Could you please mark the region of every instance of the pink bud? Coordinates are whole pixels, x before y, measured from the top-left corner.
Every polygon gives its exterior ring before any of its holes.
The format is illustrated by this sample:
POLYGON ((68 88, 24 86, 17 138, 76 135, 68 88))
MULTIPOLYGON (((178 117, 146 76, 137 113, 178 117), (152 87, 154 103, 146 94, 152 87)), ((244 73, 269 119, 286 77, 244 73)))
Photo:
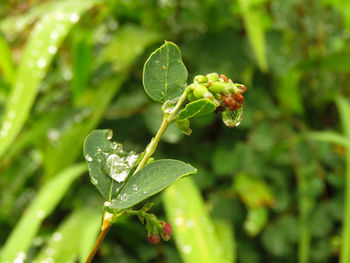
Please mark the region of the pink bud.
POLYGON ((171 237, 172 233, 172 229, 170 224, 166 222, 164 222, 164 225, 162 229, 161 236, 163 240, 168 241, 171 237))
POLYGON ((160 241, 160 236, 156 234, 148 233, 148 238, 147 236, 148 241, 152 244, 158 244, 160 241))

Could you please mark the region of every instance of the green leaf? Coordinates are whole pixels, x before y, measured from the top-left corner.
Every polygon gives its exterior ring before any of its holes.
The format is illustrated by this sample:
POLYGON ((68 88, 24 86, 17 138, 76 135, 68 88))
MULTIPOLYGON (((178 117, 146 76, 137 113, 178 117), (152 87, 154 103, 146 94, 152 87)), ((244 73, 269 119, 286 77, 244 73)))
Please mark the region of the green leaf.
POLYGON ((236 241, 233 226, 230 222, 220 218, 220 219, 215 218, 213 222, 215 227, 215 230, 218 240, 221 245, 223 250, 223 254, 225 262, 229 262, 234 263, 236 262, 236 241))
MULTIPOLYGON (((52 235, 45 247, 42 248, 38 255, 33 261, 33 263, 47 262, 49 259, 53 262, 74 262, 81 249, 81 243, 85 241, 84 236, 86 231, 90 232, 89 227, 92 227, 93 232, 97 233, 100 228, 100 224, 102 213, 98 210, 94 210, 90 209, 82 208, 71 213, 56 230, 52 235)), ((91 242, 91 238, 89 241, 91 242)))
POLYGON ((23 53, 12 89, 8 101, 2 122, 2 126, 0 130, 0 157, 4 154, 11 145, 23 126, 29 114, 32 105, 34 101, 39 88, 39 84, 45 76, 49 66, 60 44, 72 27, 79 19, 80 15, 98 1, 90 0, 85 1, 61 1, 45 12, 41 19, 36 24, 29 38, 23 53))
POLYGON ((123 150, 122 145, 115 142, 111 142, 112 134, 112 130, 94 130, 87 137, 84 144, 84 154, 85 158, 88 163, 90 177, 92 182, 107 201, 112 199, 125 180, 136 163, 139 156, 133 152, 127 152, 123 150))
POLYGON ((7 240, 1 252, 0 263, 10 262, 14 262, 15 258, 21 253, 26 253, 42 222, 52 211, 56 206, 74 180, 86 171, 86 164, 77 164, 79 165, 72 166, 63 171, 45 185, 44 185, 31 205, 27 208, 25 213, 21 218, 7 240))
POLYGON ((168 100, 178 97, 182 94, 187 84, 186 84, 188 75, 187 70, 181 59, 181 54, 179 49, 173 42, 166 42, 165 44, 153 52, 144 65, 143 78, 143 83, 146 93, 154 100, 163 103, 168 100))
POLYGON ((254 52, 260 69, 265 72, 268 70, 266 51, 265 37, 264 32, 264 25, 262 17, 261 9, 255 6, 253 0, 239 0, 238 2, 240 6, 243 18, 245 28, 247 32, 249 40, 254 52))
POLYGON ((192 178, 184 178, 164 191, 163 195, 163 199, 166 212, 167 218, 172 226, 176 245, 184 263, 211 263, 213 262, 228 263, 233 261, 227 261, 226 255, 223 255, 224 249, 223 244, 219 242, 215 232, 214 225, 205 207, 204 201, 199 190, 194 183, 192 178))
POLYGON ((201 99, 194 101, 187 104, 185 108, 179 112, 178 116, 179 120, 190 118, 192 118, 196 116, 203 116, 213 112, 216 108, 216 107, 215 103, 208 99, 201 99))
POLYGON ((110 208, 115 209, 124 209, 132 206, 152 196, 161 191, 171 184, 183 177, 197 172, 197 170, 188 164, 177 160, 167 159, 161 159, 163 160, 158 160, 151 163, 146 166, 130 178, 116 199, 112 200, 110 208))
POLYGON ((263 181, 243 173, 239 174, 235 177, 234 185, 234 189, 239 195, 242 200, 247 207, 252 208, 256 208, 265 205, 272 205, 274 202, 274 198, 267 184, 263 181))
POLYGON ((248 211, 247 217, 244 223, 244 228, 248 235, 253 236, 257 236, 255 235, 259 234, 266 224, 268 220, 268 209, 265 207, 259 207, 257 208, 249 208, 248 211))
POLYGON ((344 136, 335 132, 329 131, 321 131, 319 132, 310 132, 306 134, 307 137, 312 140, 321 141, 331 143, 338 144, 344 147, 348 147, 350 150, 350 141, 344 136))

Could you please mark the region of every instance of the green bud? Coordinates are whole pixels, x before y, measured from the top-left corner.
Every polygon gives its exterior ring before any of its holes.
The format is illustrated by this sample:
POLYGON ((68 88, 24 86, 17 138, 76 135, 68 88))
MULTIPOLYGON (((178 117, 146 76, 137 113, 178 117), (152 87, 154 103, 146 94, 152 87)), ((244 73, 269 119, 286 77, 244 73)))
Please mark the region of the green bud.
POLYGON ((186 135, 190 135, 192 131, 190 128, 190 123, 188 119, 184 119, 182 120, 178 120, 176 121, 176 125, 180 131, 186 135))
POLYGON ((209 80, 208 79, 206 76, 201 75, 198 75, 194 77, 194 82, 197 83, 205 83, 209 80))
POLYGON ((215 82, 219 80, 219 75, 216 73, 211 73, 206 75, 209 82, 215 82))
POLYGON ((214 83, 209 83, 208 89, 212 92, 214 93, 227 94, 228 92, 228 88, 226 83, 218 82, 212 82, 214 83))
POLYGON ((193 93, 196 98, 198 99, 205 98, 209 98, 213 97, 213 94, 209 92, 209 90, 203 85, 197 84, 195 88, 193 89, 193 93))

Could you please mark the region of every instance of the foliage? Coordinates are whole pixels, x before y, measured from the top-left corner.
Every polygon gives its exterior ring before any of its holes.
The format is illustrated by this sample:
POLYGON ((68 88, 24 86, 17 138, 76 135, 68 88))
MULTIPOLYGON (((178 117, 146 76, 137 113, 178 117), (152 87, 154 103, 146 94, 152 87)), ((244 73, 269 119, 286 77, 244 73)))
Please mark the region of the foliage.
MULTIPOLYGON (((182 62, 168 65, 166 52, 158 53, 160 63, 156 72, 163 76, 168 69, 181 73, 179 79, 169 78, 156 86, 159 93, 153 98, 161 102, 178 97, 196 75, 217 72, 230 76, 232 81, 246 84, 243 119, 235 129, 227 127, 213 112, 216 98, 197 98, 181 110, 181 121, 176 123, 184 135, 172 123, 153 156, 157 160, 180 159, 182 164, 189 163, 198 169, 197 175, 181 179, 162 194, 151 197, 154 204, 152 210, 160 219, 171 222, 175 240, 153 246, 147 242, 147 232, 135 217, 122 217, 110 231, 96 257, 98 262, 192 262, 209 262, 213 258, 218 262, 349 262, 350 253, 349 226, 350 187, 349 132, 349 96, 348 79, 350 71, 348 37, 350 15, 347 1, 280 1, 276 0, 244 1, 162 1, 158 0, 144 1, 3 1, 0 10, 0 208, 0 261, 37 262, 47 259, 62 262, 72 259, 84 261, 97 235, 102 207, 105 201, 91 185, 86 166, 78 163, 84 160, 83 147, 84 139, 96 128, 113 130, 117 141, 122 143, 126 159, 132 151, 138 157, 161 124, 162 114, 159 105, 149 99, 142 89, 143 65, 152 52, 163 44, 164 39, 180 46, 182 62), (200 117, 199 111, 211 113, 200 117)), ((223 115, 232 126, 240 121, 237 112, 224 111, 223 115)), ((174 58, 179 57, 178 49, 171 44, 167 47, 174 58)), ((133 203, 142 210, 144 206, 143 197, 133 203)), ((171 100, 162 111, 169 112, 175 105, 171 100)), ((145 69, 156 66, 155 58, 146 64, 145 69)), ((111 141, 104 136, 103 144, 109 149, 111 141)), ((143 81, 154 86, 155 76, 143 81)), ((219 88, 205 81, 204 88, 219 88)))

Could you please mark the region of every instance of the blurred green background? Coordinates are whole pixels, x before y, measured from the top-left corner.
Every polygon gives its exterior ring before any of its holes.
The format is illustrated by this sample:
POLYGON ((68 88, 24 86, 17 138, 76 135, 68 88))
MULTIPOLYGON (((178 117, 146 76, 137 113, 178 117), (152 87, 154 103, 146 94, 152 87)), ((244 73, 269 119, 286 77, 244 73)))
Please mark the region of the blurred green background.
POLYGON ((143 64, 152 51, 166 40, 175 42, 179 46, 189 73, 189 84, 195 75, 217 72, 246 85, 243 120, 240 126, 228 129, 215 114, 194 119, 191 125, 193 131, 190 137, 183 135, 174 128, 168 131, 154 157, 180 159, 198 168, 198 174, 152 199, 156 204, 153 210, 159 217, 171 222, 175 233, 174 240, 155 246, 148 243, 146 229, 134 218, 125 218, 112 228, 96 257, 96 262, 248 262, 350 262, 350 150, 350 88, 350 2, 346 0, 148 0, 80 0, 68 1, 8 0, 0 3, 0 262, 84 262, 100 228, 103 200, 90 182, 82 152, 82 145, 87 133, 96 128, 111 128, 114 132, 114 139, 124 144, 125 148, 141 152, 158 129, 161 119, 160 105, 149 100, 142 86, 143 64), (215 254, 224 255, 219 261, 215 254))

